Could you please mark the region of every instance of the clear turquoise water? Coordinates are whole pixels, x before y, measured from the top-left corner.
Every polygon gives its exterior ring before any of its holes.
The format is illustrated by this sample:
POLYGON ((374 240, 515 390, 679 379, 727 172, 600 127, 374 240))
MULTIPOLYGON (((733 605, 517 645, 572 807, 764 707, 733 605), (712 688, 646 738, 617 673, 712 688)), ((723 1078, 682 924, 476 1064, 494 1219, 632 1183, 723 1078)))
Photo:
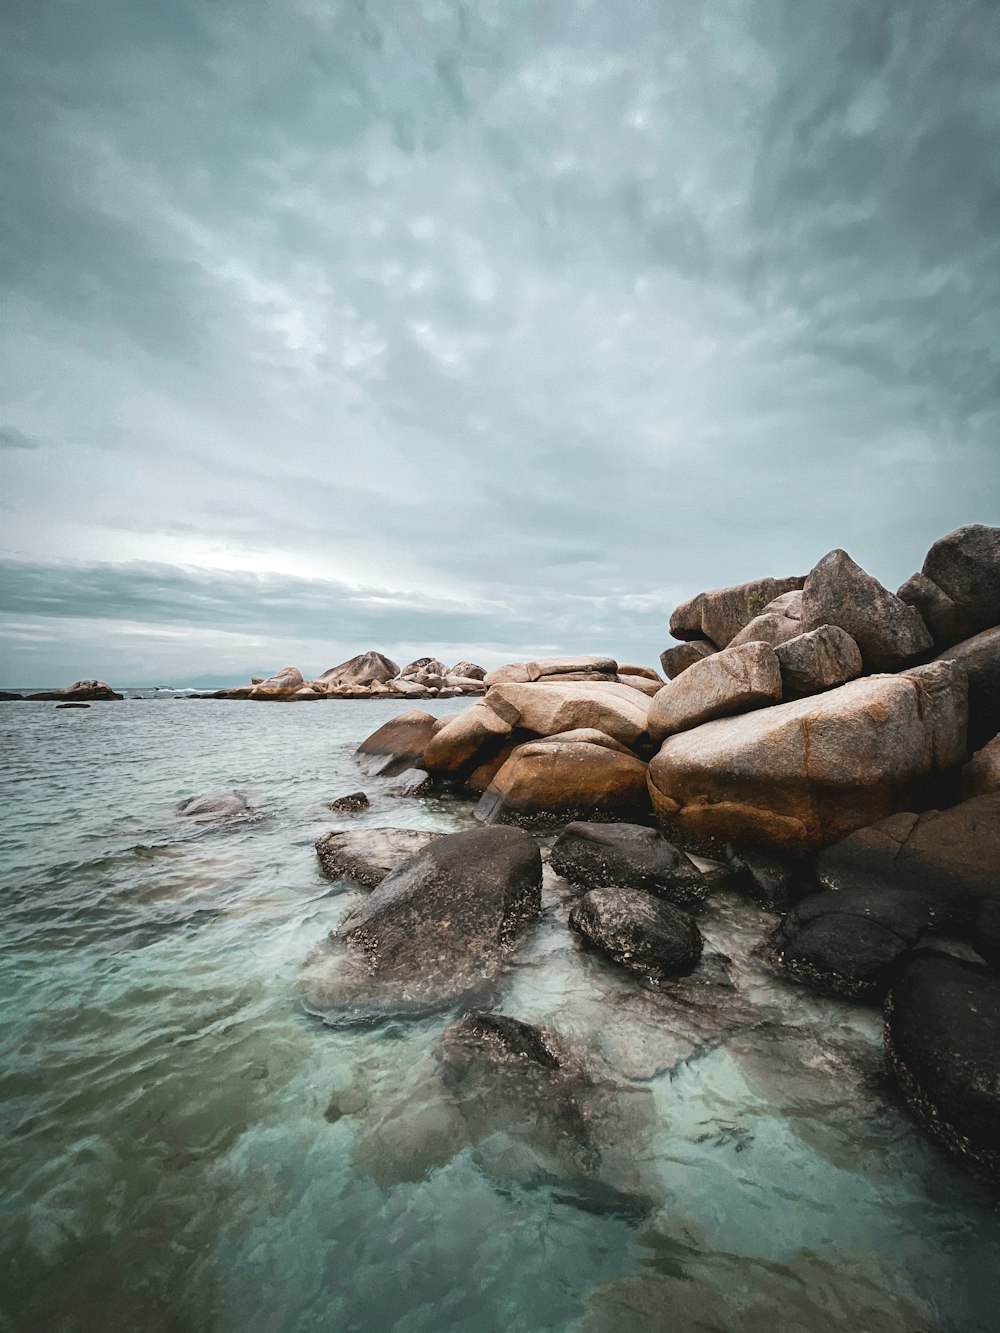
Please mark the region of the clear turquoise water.
POLYGON ((504 1012, 550 1023, 581 1046, 612 1089, 599 1160, 581 1171, 553 1125, 502 1110, 473 1128, 457 1114, 437 1076, 434 1047, 450 1017, 336 1032, 305 1016, 295 982, 302 959, 357 899, 318 874, 312 842, 334 823, 459 829, 470 822, 468 804, 396 799, 355 769, 354 745, 402 704, 364 701, 295 706, 162 699, 57 712, 51 705, 0 704, 3 755, 2 1104, 4 1139, 0 1327, 6 1330, 321 1330, 345 1333, 704 1329, 993 1330, 1000 1301, 1000 1226, 994 1201, 924 1144, 882 1080, 877 1014, 818 998, 771 977, 753 952, 769 921, 753 907, 724 896, 702 920, 709 945, 731 956, 737 989, 717 1011, 653 995, 579 947, 564 926, 569 889, 547 873, 544 915, 505 985, 504 1012), (225 826, 193 827, 173 813, 183 796, 232 788, 247 795, 259 817, 225 826), (326 803, 362 786, 373 799, 364 815, 332 816, 326 803))

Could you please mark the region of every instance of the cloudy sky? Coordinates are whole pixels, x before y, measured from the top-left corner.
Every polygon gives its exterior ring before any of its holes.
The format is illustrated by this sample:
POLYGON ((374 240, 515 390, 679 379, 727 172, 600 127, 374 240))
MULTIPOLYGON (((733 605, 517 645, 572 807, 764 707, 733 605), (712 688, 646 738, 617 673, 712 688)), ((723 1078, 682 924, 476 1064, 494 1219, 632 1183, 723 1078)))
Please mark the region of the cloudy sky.
POLYGON ((234 679, 294 662, 309 676, 365 648, 495 662, 552 651, 611 651, 623 660, 656 661, 673 604, 704 587, 805 571, 830 548, 841 545, 892 588, 918 567, 931 540, 965 522, 1000 522, 997 348, 1000 341, 1000 9, 994 0, 28 0, 6 0, 3 66, 3 390, 0 411, 2 682, 59 684, 89 674, 125 684, 234 679))

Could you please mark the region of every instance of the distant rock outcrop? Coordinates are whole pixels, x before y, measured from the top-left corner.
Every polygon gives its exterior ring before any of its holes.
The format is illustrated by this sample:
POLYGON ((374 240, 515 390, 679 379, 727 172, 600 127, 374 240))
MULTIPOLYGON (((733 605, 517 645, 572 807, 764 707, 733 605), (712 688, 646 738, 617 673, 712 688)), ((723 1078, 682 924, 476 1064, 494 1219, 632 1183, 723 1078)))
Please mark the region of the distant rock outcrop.
POLYGON ((125 697, 114 690, 104 682, 97 680, 81 680, 61 689, 33 693, 23 696, 16 696, 31 701, 52 701, 56 702, 67 701, 100 701, 121 700, 125 697))

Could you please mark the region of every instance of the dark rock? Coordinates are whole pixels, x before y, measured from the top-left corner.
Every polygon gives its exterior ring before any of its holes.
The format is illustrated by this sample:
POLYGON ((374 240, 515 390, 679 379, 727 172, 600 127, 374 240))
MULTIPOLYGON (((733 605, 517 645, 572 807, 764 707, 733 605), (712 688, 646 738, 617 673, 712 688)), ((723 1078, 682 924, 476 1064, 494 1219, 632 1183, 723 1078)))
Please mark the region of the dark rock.
POLYGON ((971 942, 976 951, 996 970, 1000 970, 1000 898, 994 897, 981 900, 973 925, 971 936, 971 942))
POLYGON ((974 753, 971 760, 962 769, 960 785, 960 795, 963 800, 993 792, 1000 791, 1000 734, 974 753))
POLYGON ((359 765, 369 776, 381 774, 394 775, 413 767, 422 767, 425 749, 436 729, 438 720, 431 713, 415 710, 396 715, 363 741, 356 752, 359 765))
POLYGON ((92 706, 88 703, 78 702, 64 702, 56 705, 56 710, 69 709, 88 709, 92 706))
POLYGON ((807 897, 789 912, 775 933, 772 943, 777 962, 792 976, 817 989, 854 998, 868 998, 880 994, 888 984, 894 963, 916 944, 929 922, 928 907, 918 897, 899 890, 849 890, 841 892, 824 892, 807 897))
POLYGON ((899 814, 857 831, 818 854, 813 871, 819 883, 832 890, 875 889, 900 889, 919 897, 930 907, 935 921, 967 928, 971 924, 983 900, 1000 896, 1000 791, 969 799, 947 810, 899 814))
POLYGON ((566 742, 555 737, 518 746, 494 776, 476 806, 475 818, 485 824, 522 824, 528 827, 552 825, 576 818, 631 821, 649 814, 649 798, 646 786, 646 763, 631 754, 622 754, 603 746, 578 741, 566 742))
POLYGON ((807 632, 830 624, 846 631, 857 643, 866 666, 873 671, 895 671, 915 661, 933 647, 931 636, 918 612, 895 596, 852 560, 844 550, 830 551, 813 569, 805 581, 802 604, 802 631, 807 632))
POLYGON ((24 694, 6 691, 0 691, 0 701, 19 701, 25 698, 24 694))
POLYGON ((598 888, 588 891, 570 913, 569 925, 589 943, 629 970, 656 981, 691 971, 697 965, 702 953, 703 941, 697 926, 690 916, 670 903, 638 890, 623 888, 598 888))
POLYGON ((322 836, 315 844, 322 871, 332 878, 349 878, 368 888, 375 888, 390 874, 411 857, 428 846, 442 835, 429 831, 400 828, 363 828, 347 830, 334 830, 322 836))
POLYGON ((576 822, 568 825, 557 838, 550 855, 550 864, 557 873, 571 882, 586 888, 613 887, 639 889, 682 905, 693 905, 703 901, 709 884, 689 858, 666 840, 657 830, 640 825, 576 822))
POLYGON ((857 645, 847 632, 835 626, 826 625, 789 639, 776 647, 775 652, 779 665, 784 696, 789 699, 810 696, 841 685, 859 676, 863 668, 862 657, 857 645))
POLYGON ((783 594, 801 589, 805 581, 801 576, 780 579, 766 578, 743 584, 704 592, 677 607, 671 616, 669 624, 670 633, 677 639, 692 640, 706 639, 720 648, 726 647, 740 630, 783 594))
POLYGON ((357 812, 368 808, 370 804, 368 797, 362 790, 339 798, 331 802, 329 808, 335 811, 357 812))
POLYGON ((96 680, 83 680, 58 690, 32 693, 22 697, 32 701, 49 701, 53 702, 70 701, 99 701, 122 700, 124 696, 116 692, 104 682, 96 680))
POLYGON ((921 573, 911 577, 899 590, 899 597, 917 608, 930 629, 938 648, 946 647, 1000 623, 1000 528, 975 524, 962 527, 935 542, 925 559, 921 573))
POLYGON ((802 897, 804 875, 799 863, 786 861, 754 849, 748 849, 735 859, 734 867, 742 868, 745 873, 743 882, 750 897, 766 910, 780 912, 785 911, 802 897))
POLYGON ((321 1014, 360 1003, 409 1007, 439 1003, 484 990, 509 955, 522 928, 540 912, 542 867, 538 846, 528 834, 516 828, 491 828, 441 836, 406 860, 346 917, 332 940, 307 960, 304 979, 311 1009, 321 1014))
POLYGON ((976 750, 1000 732, 1000 626, 987 630, 948 649, 939 656, 937 661, 953 661, 964 669, 968 677, 969 717, 968 740, 970 749, 976 750))
POLYGON ((178 804, 176 810, 177 814, 200 823, 243 817, 252 813, 251 808, 245 798, 234 792, 188 798, 178 804))
POLYGON ((885 1007, 885 1048, 888 1065, 902 1088, 909 1109, 926 1133, 964 1166, 997 1186, 1000 1180, 1000 978, 979 966, 938 952, 920 951, 902 967, 887 997, 885 1007))

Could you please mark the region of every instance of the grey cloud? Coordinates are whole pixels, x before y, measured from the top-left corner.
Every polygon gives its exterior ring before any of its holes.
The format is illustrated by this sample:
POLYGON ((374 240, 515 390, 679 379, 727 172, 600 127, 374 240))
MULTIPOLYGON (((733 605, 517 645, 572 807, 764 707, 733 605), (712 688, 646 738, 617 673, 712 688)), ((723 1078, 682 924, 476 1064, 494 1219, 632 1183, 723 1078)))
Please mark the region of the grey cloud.
POLYGON ((14 427, 0 427, 0 450, 33 450, 41 447, 43 442, 33 436, 14 427))

